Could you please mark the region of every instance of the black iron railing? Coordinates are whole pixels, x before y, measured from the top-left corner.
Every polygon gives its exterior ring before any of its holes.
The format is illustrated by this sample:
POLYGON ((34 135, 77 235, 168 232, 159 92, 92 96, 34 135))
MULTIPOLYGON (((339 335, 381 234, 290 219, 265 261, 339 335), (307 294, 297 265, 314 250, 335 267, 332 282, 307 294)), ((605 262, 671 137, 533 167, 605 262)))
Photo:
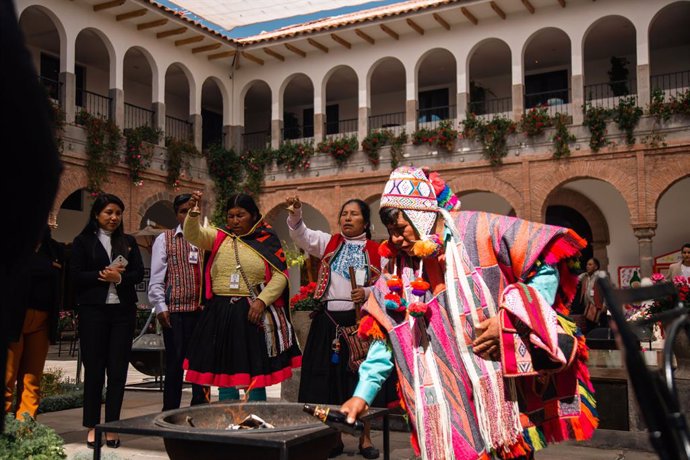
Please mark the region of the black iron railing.
POLYGON ((170 116, 166 116, 165 123, 165 135, 179 141, 193 141, 193 124, 187 121, 170 116))
POLYGON ((652 90, 659 89, 665 92, 669 96, 674 96, 682 92, 688 91, 690 88, 690 70, 671 73, 661 74, 651 76, 650 81, 652 90))
POLYGON ((406 116, 405 112, 393 112, 395 113, 390 113, 375 115, 369 117, 369 132, 384 129, 389 129, 393 131, 403 130, 405 128, 406 120, 406 116))
POLYGON ((499 114, 504 113, 510 113, 512 110, 512 97, 504 97, 502 98, 489 98, 484 100, 472 101, 468 102, 468 112, 477 115, 499 114))
POLYGON ((154 123, 153 119, 154 115, 154 111, 128 103, 124 103, 124 129, 132 129, 143 126, 154 127, 154 123))
POLYGON ((85 111, 94 116, 106 119, 110 118, 112 98, 105 96, 86 90, 78 89, 76 94, 77 96, 76 104, 79 109, 85 111))
POLYGON ((584 93, 585 101, 591 105, 598 107, 612 108, 618 104, 618 100, 622 97, 635 96, 637 93, 637 83, 635 79, 629 79, 605 83, 586 85, 584 87, 584 93))
POLYGON ((270 131, 264 130, 265 131, 260 131, 245 133, 242 135, 242 139, 243 143, 242 147, 244 151, 259 150, 270 148, 271 144, 271 135, 270 131))
POLYGON ((428 128, 436 128, 441 121, 448 120, 454 120, 456 117, 456 106, 441 106, 437 107, 434 107, 417 110, 417 120, 419 127, 428 128))
POLYGON ((528 109, 539 106, 545 106, 549 107, 556 106, 564 106, 570 102, 570 92, 569 88, 565 88, 561 89, 534 93, 528 93, 524 95, 524 105, 525 109, 528 109))
POLYGON ((348 119, 334 121, 324 121, 324 132, 328 138, 338 138, 356 135, 358 128, 358 118, 348 119))

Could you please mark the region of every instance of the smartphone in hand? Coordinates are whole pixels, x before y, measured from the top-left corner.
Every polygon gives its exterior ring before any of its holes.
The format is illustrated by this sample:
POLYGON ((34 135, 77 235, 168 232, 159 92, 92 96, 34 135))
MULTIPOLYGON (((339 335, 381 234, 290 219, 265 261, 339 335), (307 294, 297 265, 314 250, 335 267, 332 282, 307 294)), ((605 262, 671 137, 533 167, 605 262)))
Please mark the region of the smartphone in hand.
POLYGON ((121 265, 122 267, 126 267, 128 263, 128 261, 124 256, 120 255, 118 255, 111 263, 108 267, 111 268, 121 265))

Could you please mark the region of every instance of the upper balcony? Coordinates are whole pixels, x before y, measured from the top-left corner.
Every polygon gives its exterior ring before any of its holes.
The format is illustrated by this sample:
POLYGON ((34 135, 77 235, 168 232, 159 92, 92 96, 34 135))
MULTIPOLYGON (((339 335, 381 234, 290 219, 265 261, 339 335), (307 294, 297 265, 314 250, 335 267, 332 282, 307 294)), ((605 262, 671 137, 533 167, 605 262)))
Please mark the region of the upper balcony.
MULTIPOLYGON (((518 121, 526 111, 535 106, 546 106, 550 115, 565 114, 576 131, 583 121, 582 106, 613 107, 621 96, 635 96, 638 106, 647 107, 652 89, 659 88, 670 96, 690 89, 690 3, 666 0, 659 2, 636 1, 636 9, 646 14, 621 14, 620 3, 569 2, 568 9, 533 0, 541 16, 524 10, 524 6, 511 6, 507 21, 482 2, 473 7, 475 22, 455 5, 341 30, 336 40, 329 32, 282 41, 247 45, 247 51, 228 51, 220 58, 236 56, 220 65, 198 70, 199 56, 212 57, 207 46, 195 47, 195 37, 165 37, 168 55, 158 50, 160 32, 141 45, 129 37, 123 20, 119 38, 103 32, 99 22, 65 33, 69 4, 54 10, 38 4, 21 8, 20 23, 47 91, 65 107, 113 119, 122 127, 152 126, 177 139, 192 139, 200 149, 217 142, 240 151, 277 148, 284 142, 314 143, 338 137, 357 137, 360 142, 371 132, 385 130, 398 134, 436 128, 442 120, 450 121, 455 128, 470 112, 486 119, 502 117, 518 121), (64 63, 73 54, 73 66, 64 63)), ((313 170, 336 171, 334 164, 326 159, 314 161, 313 170)), ((453 155, 474 152, 477 146, 465 143, 453 155)), ((270 174, 281 178, 282 172, 275 169, 270 174)))

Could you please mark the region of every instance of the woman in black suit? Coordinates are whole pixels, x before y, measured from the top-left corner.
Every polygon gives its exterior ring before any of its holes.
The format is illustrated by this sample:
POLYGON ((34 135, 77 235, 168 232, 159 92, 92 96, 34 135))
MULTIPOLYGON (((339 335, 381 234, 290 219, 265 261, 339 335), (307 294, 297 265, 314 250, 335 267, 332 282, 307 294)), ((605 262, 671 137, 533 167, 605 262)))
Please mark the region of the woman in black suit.
MULTIPOLYGON (((81 351, 85 368, 83 425, 88 428, 87 445, 92 448, 96 442, 94 428, 100 421, 101 400, 106 372, 108 377, 106 396, 105 422, 119 420, 135 324, 137 295, 134 286, 143 280, 144 270, 141 257, 135 238, 123 232, 123 214, 125 206, 117 196, 109 194, 98 195, 91 209, 88 223, 72 244, 71 271, 74 281, 78 314, 81 351)), ((110 447, 119 447, 119 438, 106 435, 106 444, 110 447)))

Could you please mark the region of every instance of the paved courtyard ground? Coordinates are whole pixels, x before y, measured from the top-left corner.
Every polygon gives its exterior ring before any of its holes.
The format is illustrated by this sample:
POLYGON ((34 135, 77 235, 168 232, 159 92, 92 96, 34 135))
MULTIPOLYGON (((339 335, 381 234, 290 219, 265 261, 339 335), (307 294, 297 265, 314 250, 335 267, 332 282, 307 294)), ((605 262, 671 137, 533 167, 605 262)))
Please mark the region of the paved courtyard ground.
MULTIPOLYGON (((64 439, 69 460, 86 460, 92 458, 93 451, 86 447, 85 442, 87 430, 81 426, 82 409, 78 408, 69 410, 39 415, 39 421, 53 428, 64 439)), ((566 444, 553 446, 537 454, 537 460, 649 460, 658 458, 654 453, 613 449, 602 449, 566 444)), ((168 459, 161 438, 122 435, 122 447, 115 449, 103 448, 103 460, 125 460, 168 459)), ((162 406, 162 392, 154 390, 126 390, 121 418, 126 418, 159 412, 162 406)), ((409 444, 409 433, 392 432, 391 437, 391 458, 397 460, 415 458, 409 444)), ((76 376, 76 359, 63 355, 58 358, 55 350, 51 349, 45 369, 58 368, 63 369, 64 375, 72 378, 76 376)), ((345 450, 339 459, 354 458, 363 458, 356 455, 357 439, 344 435, 345 450)), ((150 382, 150 378, 138 372, 130 366, 128 377, 128 385, 150 382)), ((267 394, 270 400, 280 400, 280 385, 268 388, 267 394)), ((382 448, 382 432, 374 431, 372 436, 375 446, 382 448)), ((186 389, 183 396, 183 405, 188 405, 191 398, 191 389, 186 389)), ((217 393, 213 391, 213 398, 217 399, 217 393)))

